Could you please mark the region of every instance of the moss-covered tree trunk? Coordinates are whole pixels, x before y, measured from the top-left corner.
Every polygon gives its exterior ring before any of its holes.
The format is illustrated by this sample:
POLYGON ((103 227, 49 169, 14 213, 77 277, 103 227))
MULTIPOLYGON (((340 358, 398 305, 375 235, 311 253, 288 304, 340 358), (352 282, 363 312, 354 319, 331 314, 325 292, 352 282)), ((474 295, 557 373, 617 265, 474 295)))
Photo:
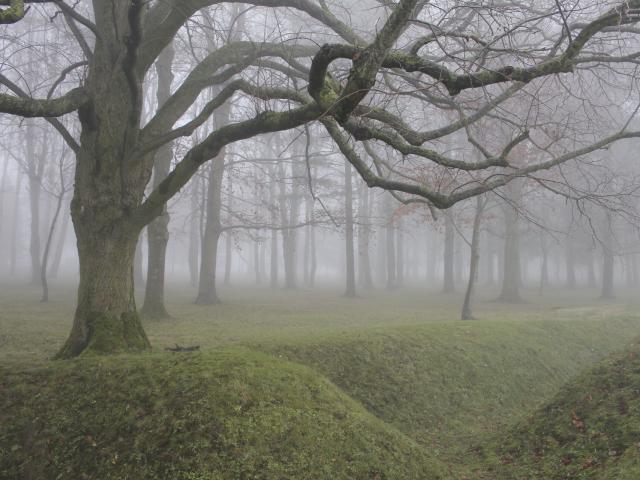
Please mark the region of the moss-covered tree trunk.
POLYGON ((80 265, 80 281, 78 293, 78 301, 71 334, 58 356, 63 358, 76 356, 83 352, 104 353, 143 350, 150 346, 140 322, 135 303, 133 286, 133 262, 138 234, 126 228, 117 228, 107 237, 92 225, 77 219, 78 211, 74 217, 78 239, 78 250, 80 265))
POLYGON ((122 26, 136 27, 130 21, 135 16, 130 10, 132 3, 126 0, 114 0, 114 2, 94 3, 96 24, 100 25, 102 40, 96 44, 86 84, 91 100, 79 110, 81 129, 79 147, 76 153, 75 185, 71 213, 77 241, 80 275, 77 304, 72 330, 68 339, 58 354, 58 358, 68 358, 84 353, 111 353, 143 350, 150 346, 139 319, 134 298, 133 266, 138 237, 146 221, 138 216, 146 185, 150 179, 153 163, 153 156, 141 157, 135 151, 139 134, 142 99, 141 91, 142 81, 132 66, 135 53, 130 51, 132 32, 122 26))

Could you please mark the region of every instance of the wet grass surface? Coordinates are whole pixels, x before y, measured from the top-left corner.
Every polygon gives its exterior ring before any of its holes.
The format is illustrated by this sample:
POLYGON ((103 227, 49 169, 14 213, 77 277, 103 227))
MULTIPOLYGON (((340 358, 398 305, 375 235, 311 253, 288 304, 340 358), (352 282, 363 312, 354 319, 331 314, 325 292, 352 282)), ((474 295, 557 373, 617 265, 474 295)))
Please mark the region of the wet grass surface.
MULTIPOLYGON (((11 464, 29 444, 28 433, 45 401, 54 426, 41 425, 44 437, 60 460, 59 468, 78 468, 74 454, 56 447, 55 435, 81 435, 64 423, 69 407, 62 398, 74 398, 80 429, 106 430, 105 449, 130 463, 131 470, 147 476, 164 468, 162 462, 144 467, 117 446, 119 437, 128 451, 158 452, 170 447, 172 430, 159 430, 162 422, 176 423, 181 443, 194 442, 194 451, 179 450, 180 478, 436 478, 442 470, 445 478, 546 478, 524 453, 534 441, 518 430, 531 414, 542 410, 566 384, 613 351, 627 348, 640 331, 640 311, 630 295, 606 304, 595 299, 595 292, 552 292, 542 297, 530 292, 527 303, 511 305, 494 302, 495 292, 489 289, 479 291, 475 322, 459 321, 460 296, 444 296, 415 286, 402 291, 370 291, 355 299, 343 298, 335 287, 294 291, 234 287, 222 290, 223 304, 205 307, 193 305, 193 292, 174 289, 167 303, 173 319, 144 322, 154 353, 65 362, 48 362, 67 336, 73 312, 73 288, 55 288, 51 304, 39 303, 37 289, 5 288, 0 299, 0 394, 10 418, 23 419, 12 423, 13 433, 0 442, 11 464), (146 416, 149 438, 128 437, 127 423, 136 420, 93 397, 104 418, 122 415, 117 423, 94 422, 85 393, 87 382, 100 392, 102 387, 87 380, 104 368, 114 373, 110 389, 135 390, 137 398, 160 403, 166 385, 177 404, 181 394, 199 423, 221 422, 227 416, 239 447, 225 441, 214 445, 206 432, 196 428, 192 437, 178 426, 190 421, 181 413, 173 415, 164 407, 146 416), (321 471, 311 458, 315 450, 325 464, 335 451, 321 440, 335 438, 339 431, 353 448, 322 475, 309 476, 310 469, 321 471), (310 432, 295 456, 291 445, 273 449, 283 428, 310 432), (276 401, 283 409, 257 408, 249 422, 229 405, 242 405, 249 390, 252 405, 269 405, 276 401), (200 353, 174 355, 163 348, 175 345, 200 345, 200 353), (323 385, 321 396, 305 396, 306 384, 323 385), (347 426, 323 410, 358 419, 347 426), (516 467, 503 469, 507 447, 516 467), (225 467, 246 477, 221 477, 225 467), (204 411, 195 411, 201 396, 208 398, 204 411), (172 384, 175 375, 185 378, 185 388, 172 384), (497 441, 510 431, 510 448, 497 441), (177 358, 193 358, 191 362, 172 367, 177 358), (241 366, 225 373, 225 360, 241 366), (218 397, 217 388, 229 390, 231 397, 218 397), (288 391, 281 378, 289 378, 294 388, 288 391), (264 364, 264 373, 256 373, 257 363, 264 364), (217 389, 206 390, 210 378, 217 389), (311 423, 306 415, 321 415, 311 423), (243 457, 246 470, 238 469, 243 457), (411 462, 401 452, 411 452, 411 462), (283 391, 275 401, 274 390, 283 391)), ((618 453, 610 468, 632 472, 636 457, 630 447, 618 453)), ((141 478, 145 476, 96 476, 87 478, 141 478)), ((91 468, 104 473, 99 458, 91 468)))

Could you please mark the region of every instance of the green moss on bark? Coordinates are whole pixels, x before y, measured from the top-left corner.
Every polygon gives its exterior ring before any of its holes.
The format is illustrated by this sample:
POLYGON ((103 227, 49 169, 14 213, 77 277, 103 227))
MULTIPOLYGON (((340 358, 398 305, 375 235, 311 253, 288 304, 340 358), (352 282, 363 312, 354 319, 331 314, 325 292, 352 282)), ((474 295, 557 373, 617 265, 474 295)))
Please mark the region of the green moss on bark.
POLYGON ((98 313, 91 315, 88 321, 88 325, 91 333, 89 342, 84 350, 83 354, 107 354, 142 351, 150 348, 150 344, 141 324, 140 318, 137 312, 128 312, 120 315, 107 313, 98 313))
POLYGON ((122 314, 93 312, 86 315, 87 338, 83 337, 81 329, 74 328, 71 335, 63 347, 54 358, 59 359, 67 359, 82 355, 98 355, 140 352, 151 348, 150 343, 142 326, 139 314, 135 312, 127 312, 122 314))

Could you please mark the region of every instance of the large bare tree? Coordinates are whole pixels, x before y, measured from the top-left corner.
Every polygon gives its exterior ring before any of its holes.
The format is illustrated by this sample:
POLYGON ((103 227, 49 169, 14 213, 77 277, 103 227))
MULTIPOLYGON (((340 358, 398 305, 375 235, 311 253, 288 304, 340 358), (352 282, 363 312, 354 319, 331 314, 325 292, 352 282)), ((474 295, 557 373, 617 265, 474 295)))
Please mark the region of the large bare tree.
POLYGON ((0 22, 7 23, 7 36, 31 19, 25 4, 47 13, 41 21, 64 22, 77 41, 77 61, 63 68, 46 97, 33 95, 16 68, 0 71, 0 82, 6 89, 0 96, 0 112, 21 117, 44 117, 63 136, 76 155, 75 189, 71 209, 80 263, 78 302, 71 334, 58 356, 71 357, 86 351, 105 353, 149 348, 134 302, 132 268, 139 231, 163 213, 166 204, 207 161, 217 157, 227 145, 267 133, 293 129, 312 123, 322 126, 368 186, 391 190, 402 202, 421 201, 439 209, 507 184, 510 180, 567 162, 619 139, 640 136, 623 125, 581 143, 574 150, 544 148, 539 162, 520 167, 509 162, 511 152, 519 142, 540 143, 544 134, 531 125, 513 125, 512 134, 496 155, 477 142, 473 144, 484 155, 481 161, 452 157, 434 150, 438 139, 469 127, 480 118, 492 114, 505 101, 527 95, 527 84, 546 77, 592 68, 621 71, 640 55, 633 42, 640 0, 608 2, 596 0, 570 18, 557 2, 482 4, 477 2, 400 0, 396 3, 376 3, 380 23, 375 34, 363 33, 340 18, 324 0, 164 0, 160 1, 120 0, 67 3, 62 0, 1 0, 0 22), (149 115, 143 114, 146 76, 178 31, 199 15, 199 10, 237 3, 271 12, 277 20, 279 37, 231 41, 209 53, 149 115), (246 116, 212 131, 179 159, 173 169, 145 195, 158 151, 179 137, 190 136, 231 99, 244 101, 246 116), (452 190, 442 189, 427 176, 410 176, 403 170, 366 156, 357 142, 369 141, 401 158, 469 172, 468 181, 452 190), (191 108, 200 95, 213 86, 220 87, 216 96, 195 114, 191 108), (435 123, 437 109, 458 112, 458 118, 444 126, 435 123), (76 68, 87 69, 81 84, 71 87, 65 77, 76 68), (69 127, 72 120, 58 118, 70 114, 77 116, 78 136, 69 127), (311 38, 302 38, 297 32, 305 30, 311 38))

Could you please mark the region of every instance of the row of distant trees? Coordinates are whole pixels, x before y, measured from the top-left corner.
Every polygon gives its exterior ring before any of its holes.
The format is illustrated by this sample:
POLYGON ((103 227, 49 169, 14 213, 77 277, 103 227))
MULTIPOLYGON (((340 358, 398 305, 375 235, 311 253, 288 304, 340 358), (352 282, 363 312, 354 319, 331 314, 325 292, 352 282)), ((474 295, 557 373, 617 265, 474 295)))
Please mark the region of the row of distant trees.
MULTIPOLYGON (((519 301, 522 282, 535 283, 541 292, 549 286, 553 272, 555 283, 576 289, 582 276, 582 286, 601 286, 602 298, 612 298, 614 270, 606 266, 618 257, 619 273, 630 287, 638 282, 634 182, 628 177, 624 203, 597 205, 595 191, 579 205, 554 192, 543 189, 531 179, 517 181, 491 195, 487 194, 443 212, 435 212, 420 204, 404 205, 391 196, 370 189, 347 169, 341 155, 319 149, 309 149, 309 170, 300 159, 305 155, 306 140, 283 137, 276 140, 276 150, 260 142, 239 152, 229 151, 219 189, 221 197, 214 212, 208 202, 212 172, 205 169, 170 206, 173 219, 166 228, 188 252, 178 258, 187 264, 191 283, 200 293, 211 287, 213 293, 205 303, 217 303, 215 264, 204 267, 211 282, 200 286, 203 248, 212 248, 223 277, 216 281, 230 283, 234 253, 243 247, 256 282, 291 288, 315 286, 319 262, 330 265, 346 278, 345 293, 354 296, 358 288, 400 288, 408 277, 412 281, 441 282, 444 293, 469 287, 469 277, 491 284, 502 281, 502 300, 519 301), (204 247, 206 227, 212 214, 219 223, 219 237, 212 246, 204 247), (318 254, 318 234, 322 240, 318 254)), ((4 272, 15 276, 18 253, 27 251, 26 243, 20 242, 19 229, 29 231, 28 250, 32 283, 43 284, 43 300, 48 297, 46 277, 57 277, 65 244, 71 244, 68 210, 71 179, 71 158, 64 144, 51 142, 46 127, 29 121, 26 128, 14 133, 24 152, 4 146, 7 153, 2 171, 2 197, 4 272), (29 199, 23 206, 20 197, 22 184, 29 199), (28 207, 29 218, 21 215, 28 207)), ((137 285, 147 290, 158 286, 143 280, 152 274, 143 272, 143 256, 155 255, 150 239, 140 242, 135 268, 137 285)), ((605 165, 610 178, 619 182, 633 170, 633 159, 624 147, 612 152, 621 168, 619 173, 611 168, 611 158, 605 165)), ((161 297, 158 309, 145 312, 151 318, 168 317, 161 297)), ((606 197, 615 194, 609 181, 606 197)), ((145 266, 153 266, 154 258, 147 258, 145 266)))
MULTIPOLYGON (((73 329, 58 357, 74 357, 88 349, 100 353, 147 349, 149 345, 135 305, 133 271, 140 233, 146 228, 149 255, 143 311, 150 315, 164 315, 164 287, 170 206, 199 174, 207 176, 199 271, 197 303, 217 302, 215 274, 219 239, 224 231, 222 207, 225 172, 240 151, 255 159, 264 144, 270 157, 292 151, 297 161, 272 163, 276 176, 292 179, 284 190, 279 183, 273 195, 288 198, 278 204, 286 284, 294 277, 298 226, 306 201, 335 224, 325 190, 315 193, 314 182, 331 170, 323 161, 313 173, 312 158, 327 155, 343 160, 342 178, 353 187, 352 168, 368 187, 385 190, 401 205, 420 205, 432 214, 483 195, 501 197, 506 211, 505 266, 516 249, 522 190, 516 183, 527 179, 586 210, 598 207, 631 219, 632 202, 628 182, 632 175, 610 166, 606 178, 622 179, 602 182, 597 163, 604 147, 640 136, 634 128, 638 99, 636 70, 639 0, 585 3, 571 9, 557 1, 479 5, 465 0, 330 3, 312 0, 219 1, 215 0, 119 0, 73 4, 60 0, 1 0, 0 23, 6 24, 0 85, 0 109, 14 125, 26 118, 40 118, 62 139, 75 163, 71 207, 80 277, 73 329), (305 201, 300 195, 306 182, 310 185, 305 201)), ((355 293, 354 188, 348 188, 332 203, 343 203, 347 294, 355 293)), ((476 242, 471 259, 477 259, 481 219, 487 206, 482 198, 475 205, 476 242)), ((17 153, 21 142, 6 135, 7 150, 17 153)), ((512 289, 519 271, 505 268, 504 273, 512 289)))

